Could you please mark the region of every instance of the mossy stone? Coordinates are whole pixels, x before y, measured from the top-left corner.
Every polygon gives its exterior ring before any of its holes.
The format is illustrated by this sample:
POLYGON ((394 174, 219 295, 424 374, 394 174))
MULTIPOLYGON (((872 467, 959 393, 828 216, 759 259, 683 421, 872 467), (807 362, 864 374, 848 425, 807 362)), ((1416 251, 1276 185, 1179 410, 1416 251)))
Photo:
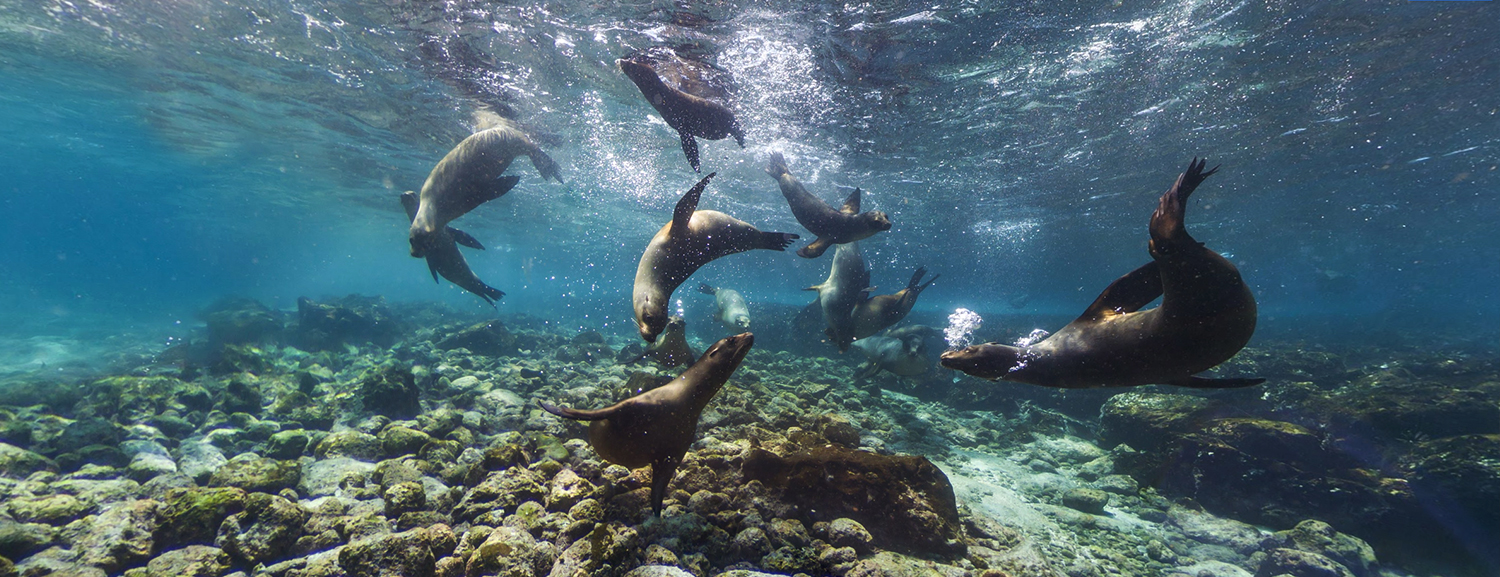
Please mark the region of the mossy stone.
POLYGON ((247 492, 241 489, 231 487, 221 488, 193 488, 168 490, 160 510, 161 518, 157 533, 158 545, 163 548, 188 544, 212 544, 219 525, 230 515, 243 510, 247 492))

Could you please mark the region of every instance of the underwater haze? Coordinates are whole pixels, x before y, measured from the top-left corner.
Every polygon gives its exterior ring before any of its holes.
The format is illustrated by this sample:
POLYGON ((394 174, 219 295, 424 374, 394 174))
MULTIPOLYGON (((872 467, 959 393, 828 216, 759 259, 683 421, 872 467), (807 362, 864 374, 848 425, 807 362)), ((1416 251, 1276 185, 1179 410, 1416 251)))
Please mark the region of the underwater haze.
POLYGON ((25 574, 146 572, 159 559, 209 555, 207 574, 620 575, 650 563, 707 576, 736 568, 782 575, 1303 575, 1325 560, 1349 575, 1500 575, 1500 8, 1493 1, 1253 2, 1248 0, 934 2, 0 0, 0 577, 13 561, 25 574), (812 239, 764 168, 774 152, 813 195, 835 206, 856 187, 866 210, 885 211, 894 225, 860 242, 875 294, 896 293, 919 267, 941 276, 921 295, 911 321, 943 328, 955 310, 978 312, 974 343, 1056 332, 1086 308, 1107 285, 1150 260, 1147 226, 1162 194, 1196 157, 1220 168, 1192 194, 1186 225, 1196 239, 1237 266, 1260 308, 1250 346, 1219 372, 1269 380, 1235 392, 1157 388, 1064 391, 985 381, 935 366, 921 375, 859 376, 864 359, 794 320, 825 279, 835 251, 813 260, 795 254, 812 239), (762 230, 802 235, 785 253, 765 249, 726 256, 702 267, 671 296, 696 353, 735 331, 716 322, 714 301, 697 284, 733 288, 748 300, 755 350, 698 426, 698 440, 658 519, 639 494, 650 482, 601 461, 586 444, 586 425, 551 418, 535 400, 595 409, 678 371, 620 363, 641 346, 631 300, 637 262, 683 193, 714 171, 698 208, 723 211, 762 230), (464 250, 477 278, 506 294, 492 307, 411 256, 400 193, 418 189, 439 160, 475 129, 482 108, 514 120, 561 167, 561 183, 519 157, 506 173, 521 177, 515 189, 452 222, 487 249, 464 250), (795 489, 798 451, 845 446, 851 454, 909 455, 927 465, 868 465, 882 478, 911 476, 903 495, 949 491, 957 506, 883 498, 948 521, 933 544, 889 529, 919 521, 856 514, 821 519, 795 489), (702 172, 685 160, 677 134, 620 70, 617 59, 659 45, 718 68, 746 140, 698 140, 702 172), (208 536, 169 529, 184 492, 236 486, 252 496, 212 520, 208 536), (404 510, 381 476, 403 456, 466 465, 464 472, 416 465, 429 505, 404 510), (369 567, 346 559, 361 544, 402 535, 459 545, 432 545, 433 560, 378 558, 369 567), (287 501, 290 538, 249 547, 254 496, 287 501), (309 305, 375 319, 367 334, 290 336, 307 327, 309 305), (107 559, 86 554, 111 532, 84 518, 151 518, 147 544, 116 540, 107 559), (299 463, 301 480, 268 484, 221 474, 237 462, 299 463), (216 311, 276 325, 250 338, 227 338, 213 326, 216 311), (374 388, 401 366, 413 404, 385 411, 374 388), (526 561, 484 558, 486 541, 518 526, 526 561), (365 452, 324 447, 324 440, 353 432, 381 440, 365 452), (308 485, 349 464, 369 483, 308 485), (66 484, 131 479, 110 498, 66 484), (560 496, 556 479, 571 474, 593 497, 560 496), (471 338, 474 324, 499 319, 502 335, 471 338), (293 395, 338 413, 285 409, 293 395), (288 453, 271 441, 298 430, 302 443, 288 453), (373 514, 384 530, 355 529, 350 518, 373 514), (390 436, 420 431, 410 452, 390 436))

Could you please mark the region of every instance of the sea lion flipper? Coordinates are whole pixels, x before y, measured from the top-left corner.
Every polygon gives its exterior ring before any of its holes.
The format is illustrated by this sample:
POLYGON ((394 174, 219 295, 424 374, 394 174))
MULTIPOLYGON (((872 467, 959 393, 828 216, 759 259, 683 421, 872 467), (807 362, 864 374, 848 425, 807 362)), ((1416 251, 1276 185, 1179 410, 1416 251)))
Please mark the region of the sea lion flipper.
POLYGON ((457 244, 479 250, 485 250, 485 247, 476 239, 467 233, 449 226, 448 231, 452 236, 457 244))
POLYGON ((846 214, 859 214, 861 210, 861 204, 862 190, 857 187, 846 199, 840 211, 846 214))
POLYGON ((409 222, 415 220, 420 204, 420 200, 417 194, 413 191, 406 191, 400 195, 400 201, 407 216, 409 222))
POLYGON ((1206 389, 1243 388, 1258 385, 1265 382, 1265 378, 1210 378, 1191 376, 1165 383, 1173 386, 1206 389))
POLYGON ((788 245, 799 238, 799 235, 789 233, 769 232, 761 232, 754 248, 780 251, 784 251, 788 245))
POLYGON ((1159 268, 1157 261, 1153 260, 1117 279, 1106 288, 1075 322, 1096 322, 1111 315, 1135 312, 1163 294, 1163 290, 1159 268))
POLYGON ((738 122, 737 118, 731 118, 728 131, 735 139, 738 145, 743 149, 745 146, 745 137, 743 130, 738 122))
POLYGON ((430 274, 431 274, 435 283, 439 283, 439 272, 436 264, 433 259, 429 257, 426 261, 428 265, 430 274))
POLYGON ((535 149, 528 155, 534 166, 545 179, 552 179, 561 184, 563 181, 560 175, 560 166, 548 155, 539 149, 535 149))
POLYGON ((783 175, 789 173, 785 158, 781 152, 777 151, 770 154, 767 162, 766 173, 774 179, 778 179, 783 175))
POLYGON ((695 172, 700 172, 699 150, 694 136, 686 130, 679 130, 681 145, 684 153, 691 166, 695 172))
POLYGON ((652 462, 652 482, 650 498, 653 511, 656 515, 660 515, 667 487, 675 473, 681 460, 681 456, 669 456, 652 462))
POLYGON ((825 237, 820 237, 808 245, 798 250, 797 254, 803 258, 814 259, 825 253, 827 249, 834 244, 825 237))
POLYGON ((546 411, 560 417, 574 420, 589 421, 593 421, 607 418, 614 413, 613 409, 619 405, 596 410, 583 410, 561 407, 538 400, 539 406, 546 411))
POLYGON ((1187 199, 1203 181, 1218 170, 1218 166, 1205 171, 1206 160, 1194 158, 1185 171, 1179 175, 1173 186, 1160 197, 1159 204, 1152 216, 1149 227, 1151 242, 1149 247, 1154 258, 1173 252, 1173 245, 1189 246, 1198 245, 1187 232, 1185 226, 1185 212, 1187 199))
POLYGON ((711 179, 717 174, 710 173, 704 177, 680 199, 674 210, 672 225, 669 235, 684 235, 689 233, 689 224, 699 202, 702 193, 711 179))

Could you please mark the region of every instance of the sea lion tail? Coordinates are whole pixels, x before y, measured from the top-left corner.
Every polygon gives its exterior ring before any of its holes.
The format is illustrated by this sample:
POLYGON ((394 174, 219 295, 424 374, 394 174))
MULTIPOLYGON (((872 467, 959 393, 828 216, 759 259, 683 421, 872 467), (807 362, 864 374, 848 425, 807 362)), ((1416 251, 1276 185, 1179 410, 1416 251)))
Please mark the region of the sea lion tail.
POLYGON ((480 289, 475 293, 482 298, 493 307, 497 308, 496 301, 500 300, 505 294, 504 292, 488 285, 482 282, 478 282, 475 288, 480 289))
POLYGON ((773 232, 761 232, 754 248, 781 251, 785 251, 786 247, 800 237, 797 234, 773 232))
POLYGON ((1204 180, 1218 170, 1218 166, 1204 172, 1206 161, 1195 157, 1184 172, 1178 178, 1172 187, 1161 196, 1158 206, 1151 218, 1149 229, 1151 240, 1150 250, 1153 257, 1163 256, 1172 252, 1172 245, 1195 245, 1196 243, 1187 232, 1185 226, 1185 212, 1187 199, 1204 180))
POLYGON ((778 179, 783 175, 789 173, 784 156, 779 152, 772 152, 769 158, 766 170, 767 174, 773 178, 778 179))
POLYGON ((914 273, 908 283, 907 288, 919 290, 918 286, 923 276, 925 276, 926 272, 925 266, 919 266, 914 273))
POLYGON ((699 292, 710 295, 716 295, 716 288, 712 286, 705 283, 700 283, 700 286, 698 288, 699 292))

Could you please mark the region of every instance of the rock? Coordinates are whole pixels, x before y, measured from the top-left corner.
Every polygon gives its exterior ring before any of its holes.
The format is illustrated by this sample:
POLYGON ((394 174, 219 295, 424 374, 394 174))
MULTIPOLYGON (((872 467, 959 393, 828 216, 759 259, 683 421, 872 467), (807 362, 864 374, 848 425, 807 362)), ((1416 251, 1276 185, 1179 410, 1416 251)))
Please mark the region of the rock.
POLYGON ((837 548, 851 548, 861 554, 870 552, 873 536, 865 527, 856 521, 846 518, 840 518, 828 523, 823 533, 826 540, 833 546, 837 548))
POLYGON ((594 496, 597 489, 591 482, 578 476, 572 469, 563 469, 553 476, 549 484, 548 492, 545 501, 548 509, 555 511, 562 511, 570 508, 580 501, 594 496))
POLYGON ((1338 437, 1352 437, 1358 439, 1383 439, 1390 441, 1419 438, 1433 439, 1463 435, 1500 434, 1500 401, 1493 390, 1456 386, 1449 382, 1427 382, 1415 381, 1409 377, 1383 379, 1368 386, 1352 387, 1315 398, 1303 404, 1327 421, 1326 425, 1338 437))
POLYGON ((345 430, 330 434, 318 442, 314 450, 314 454, 321 459, 330 459, 344 457, 366 461, 374 461, 380 458, 381 450, 378 438, 373 435, 354 430, 345 430))
POLYGON ((1105 492, 1128 496, 1139 494, 1139 485, 1135 479, 1126 475, 1107 475, 1100 478, 1093 483, 1094 487, 1105 492))
POLYGON ((344 457, 338 457, 315 461, 304 467, 299 489, 301 493, 311 498, 336 495, 347 482, 352 479, 362 486, 375 470, 376 464, 344 457))
POLYGON ((466 567, 465 574, 471 577, 477 577, 481 575, 512 575, 545 574, 551 567, 556 556, 555 549, 548 544, 539 544, 529 532, 519 528, 501 525, 490 532, 484 542, 477 546, 466 567))
POLYGON ((155 443, 149 443, 154 446, 154 450, 145 450, 134 453, 126 469, 126 475, 130 478, 139 482, 145 482, 158 476, 175 474, 179 471, 176 463, 170 456, 165 448, 155 443))
POLYGON ((773 547, 768 536, 764 530, 758 527, 747 527, 736 534, 731 544, 731 549, 738 557, 746 559, 759 559, 772 551, 773 547))
POLYGON ((161 518, 156 539, 159 546, 165 548, 195 544, 207 545, 214 542, 217 530, 224 519, 243 510, 246 498, 245 490, 236 488, 192 488, 167 490, 160 509, 161 518))
POLYGON ((22 559, 51 545, 55 540, 57 531, 48 525, 29 523, 17 523, 0 517, 0 557, 15 559, 22 559))
POLYGON ((365 411, 374 413, 395 419, 413 419, 421 410, 419 399, 420 394, 409 365, 393 362, 388 362, 366 371, 360 377, 355 396, 362 404, 365 411))
POLYGON ((827 414, 820 418, 821 426, 820 431, 822 435, 828 442, 848 448, 858 448, 860 440, 860 430, 846 418, 837 414, 827 414))
POLYGON ((182 548, 163 552, 148 562, 143 573, 127 573, 127 576, 152 577, 218 577, 227 573, 230 565, 230 558, 225 552, 218 548, 200 545, 192 545, 182 548))
POLYGON ((453 551, 456 542, 450 529, 445 524, 427 528, 420 528, 398 533, 377 536, 358 540, 342 548, 338 554, 338 564, 349 577, 428 577, 437 575, 437 560, 453 551))
POLYGON ((382 348, 390 348, 405 329, 392 315, 382 297, 349 296, 324 303, 315 302, 304 297, 298 299, 298 321, 295 338, 298 348, 311 351, 336 351, 345 344, 356 345, 370 343, 382 348))
POLYGON ((268 441, 265 456, 272 459, 283 460, 294 460, 302 456, 310 443, 310 437, 304 429, 293 429, 295 430, 282 431, 272 434, 268 441))
POLYGON ((1128 392, 1112 396, 1100 410, 1101 438, 1110 445, 1123 443, 1142 451, 1154 451, 1163 447, 1179 436, 1197 430, 1200 424, 1225 409, 1220 403, 1199 397, 1177 394, 1128 392))
POLYGON ((234 344, 263 342, 278 336, 283 327, 279 315, 258 301, 250 298, 229 296, 219 299, 199 313, 198 317, 205 322, 210 340, 217 343, 229 343, 234 344))
POLYGON ((0 577, 19 577, 20 573, 10 559, 0 555, 0 577))
POLYGON ((191 478, 200 483, 206 483, 213 473, 228 462, 222 451, 202 437, 182 441, 177 448, 177 466, 180 473, 191 478))
POLYGON ((243 511, 227 517, 219 528, 216 544, 232 557, 248 565, 271 562, 288 557, 291 553, 292 546, 301 534, 303 524, 307 521, 309 514, 297 504, 282 497, 263 493, 251 493, 245 499, 243 511))
POLYGON ((642 565, 626 573, 624 577, 694 577, 692 573, 677 567, 666 565, 642 565))
POLYGON ((0 476, 21 479, 39 471, 56 471, 56 464, 40 454, 5 443, 0 443, 0 476))
POLYGON ((1500 435, 1464 435, 1421 443, 1404 459, 1402 464, 1413 484, 1418 490, 1452 499, 1454 507, 1464 509, 1480 529, 1490 534, 1500 534, 1500 508, 1494 505, 1500 502, 1500 435))
POLYGON ((516 338, 500 321, 495 320, 475 324, 450 333, 438 341, 435 346, 441 350, 467 349, 472 353, 489 356, 511 356, 517 354, 516 338))
POLYGON ((535 472, 516 465, 501 472, 492 472, 478 485, 465 495, 453 511, 454 519, 461 521, 474 520, 483 514, 495 511, 514 511, 519 504, 528 501, 542 501, 549 492, 540 484, 541 477, 535 472))
POLYGON ((1064 492, 1061 497, 1061 501, 1064 506, 1087 513, 1098 515, 1106 514, 1105 508, 1109 501, 1109 494, 1099 489, 1081 488, 1074 488, 1064 492))
POLYGON ((159 504, 151 500, 137 500, 107 505, 98 515, 90 515, 70 523, 61 530, 60 537, 78 557, 78 562, 97 567, 113 574, 146 561, 150 558, 155 543, 154 536, 158 526, 157 511, 159 504))
POLYGON ((37 497, 18 497, 8 500, 0 510, 7 512, 16 520, 25 523, 43 523, 53 525, 62 525, 82 516, 91 506, 69 494, 56 494, 37 497))
POLYGON ((124 437, 124 431, 118 426, 106 419, 95 417, 90 417, 77 420, 67 425, 58 436, 52 439, 48 444, 53 455, 76 452, 86 447, 97 445, 116 446, 124 437))
POLYGON ((230 460, 212 475, 208 484, 217 487, 233 487, 242 489, 248 492, 275 493, 281 490, 296 487, 300 481, 301 473, 300 464, 296 461, 280 461, 263 458, 247 453, 230 460))
POLYGON ((1292 577, 1354 577, 1349 569, 1325 556, 1315 553, 1291 549, 1279 548, 1270 550, 1255 573, 1255 577, 1275 577, 1284 575, 1292 577))
POLYGON ((433 440, 427 433, 399 425, 392 425, 381 431, 377 438, 381 445, 384 455, 389 458, 415 454, 424 446, 433 440))
POLYGON ((1305 520, 1290 530, 1277 532, 1262 545, 1268 548, 1286 548, 1320 554, 1347 568, 1357 577, 1370 577, 1374 575, 1377 561, 1374 551, 1368 544, 1358 538, 1335 531, 1333 527, 1321 521, 1315 520, 1305 520))
POLYGON ((395 484, 385 490, 382 496, 385 504, 385 513, 387 517, 395 518, 399 517, 404 513, 421 510, 427 506, 427 496, 421 483, 408 481, 395 484))
MULTIPOLYGON (((781 491, 782 499, 825 518, 848 517, 872 529, 873 542, 881 548, 932 555, 954 555, 962 553, 960 526, 953 490, 945 475, 924 457, 882 455, 830 446, 809 449, 784 457, 759 449, 750 450, 743 460, 742 473, 747 480, 758 480, 781 491)), ((804 522, 818 521, 808 516, 804 522)))

